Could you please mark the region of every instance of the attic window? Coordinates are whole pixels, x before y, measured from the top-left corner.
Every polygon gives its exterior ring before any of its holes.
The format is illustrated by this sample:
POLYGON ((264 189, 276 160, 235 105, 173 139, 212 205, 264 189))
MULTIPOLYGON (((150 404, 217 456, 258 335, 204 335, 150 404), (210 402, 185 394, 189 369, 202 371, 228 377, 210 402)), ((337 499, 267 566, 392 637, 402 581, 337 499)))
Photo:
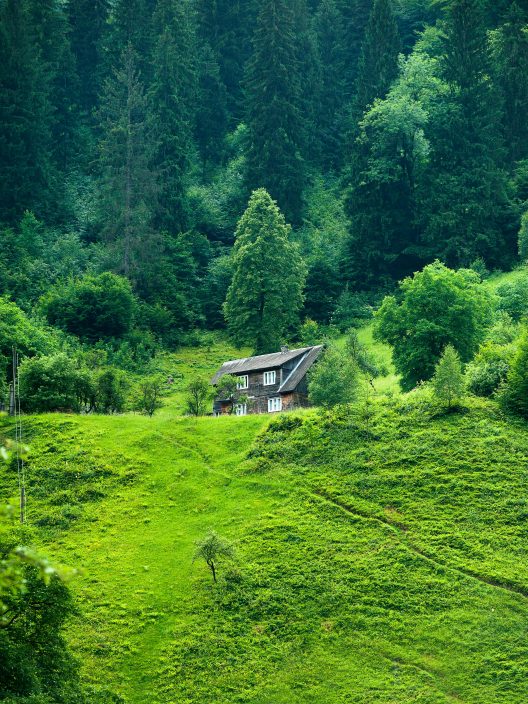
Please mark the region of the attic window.
POLYGON ((269 398, 268 401, 268 412, 274 412, 281 411, 282 409, 282 398, 280 397, 275 397, 273 398, 269 398))
POLYGON ((242 375, 237 377, 237 389, 239 390, 248 389, 249 384, 248 381, 248 375, 242 375))
POLYGON ((263 379, 264 386, 267 386, 272 385, 276 383, 276 371, 267 371, 269 372, 264 372, 264 381, 263 379))

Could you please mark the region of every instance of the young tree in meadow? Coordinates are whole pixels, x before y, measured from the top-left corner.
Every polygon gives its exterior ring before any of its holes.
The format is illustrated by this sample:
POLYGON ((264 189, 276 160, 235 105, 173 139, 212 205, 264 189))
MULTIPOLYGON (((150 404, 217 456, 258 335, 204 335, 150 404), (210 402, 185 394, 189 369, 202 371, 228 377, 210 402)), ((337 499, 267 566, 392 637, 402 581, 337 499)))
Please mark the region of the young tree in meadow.
POLYGON ((263 0, 254 35, 252 56, 248 64, 245 79, 248 136, 247 151, 247 184, 249 189, 266 188, 290 221, 296 224, 300 222, 304 181, 304 168, 302 151, 304 135, 304 123, 300 68, 297 39, 295 35, 294 11, 289 0, 263 0))
POLYGON ((298 317, 303 301, 303 290, 306 274, 306 270, 297 245, 289 241, 290 229, 276 203, 264 189, 258 189, 251 196, 248 207, 237 227, 234 252, 234 275, 227 294, 224 311, 230 334, 237 344, 253 346, 257 354, 275 351, 279 349, 283 340, 298 322, 298 317))
POLYGON ((525 263, 528 262, 528 210, 521 216, 521 227, 519 232, 518 241, 518 246, 519 254, 521 261, 525 263))
POLYGON ((220 536, 214 531, 210 531, 204 538, 196 542, 196 549, 194 559, 203 559, 209 568, 215 583, 217 582, 217 570, 219 560, 223 558, 230 560, 234 559, 235 553, 234 546, 228 541, 220 536))
POLYGON ((211 396, 211 387, 207 380, 197 377, 189 382, 186 391, 185 403, 186 405, 186 411, 188 414, 196 417, 205 415, 208 410, 208 406, 211 396))
POLYGON ((354 360, 347 350, 342 350, 334 346, 327 349, 320 360, 316 363, 310 372, 308 386, 310 400, 313 405, 325 408, 330 408, 340 404, 352 403, 357 396, 358 384, 358 368, 354 360))
POLYGON ((436 366, 434 375, 432 381, 433 389, 435 398, 443 404, 449 409, 463 396, 465 389, 465 383, 462 366, 459 355, 452 345, 447 345, 442 356, 436 366))
POLYGON ((400 385, 404 391, 410 391, 421 381, 427 381, 433 376, 436 364, 449 343, 455 348, 464 363, 470 361, 483 339, 492 311, 492 299, 487 290, 483 287, 477 274, 469 270, 453 271, 437 260, 412 277, 405 278, 399 285, 396 295, 386 296, 375 318, 375 338, 393 346, 393 361, 397 371, 401 376, 400 385))

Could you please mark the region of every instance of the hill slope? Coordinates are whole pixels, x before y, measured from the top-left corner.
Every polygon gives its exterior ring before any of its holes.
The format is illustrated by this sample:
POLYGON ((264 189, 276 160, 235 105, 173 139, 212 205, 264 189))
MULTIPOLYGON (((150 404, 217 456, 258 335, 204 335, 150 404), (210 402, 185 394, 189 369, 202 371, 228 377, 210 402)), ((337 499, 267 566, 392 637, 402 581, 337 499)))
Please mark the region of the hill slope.
MULTIPOLYGON (((29 466, 29 516, 52 557, 86 570, 71 586, 78 595, 80 614, 70 629, 70 640, 93 686, 117 692, 125 702, 255 704, 427 703, 520 704, 528 699, 528 529, 528 428, 504 422, 492 404, 475 402, 466 413, 434 419, 426 409, 387 401, 377 403, 371 419, 346 412, 323 415, 311 413, 277 419, 263 435, 268 418, 184 419, 166 413, 158 418, 49 416, 28 420, 32 451, 29 466), (220 584, 214 586, 204 565, 192 561, 195 540, 212 527, 237 543, 237 564, 220 566, 220 584)), ((15 491, 12 474, 1 481, 15 491)))

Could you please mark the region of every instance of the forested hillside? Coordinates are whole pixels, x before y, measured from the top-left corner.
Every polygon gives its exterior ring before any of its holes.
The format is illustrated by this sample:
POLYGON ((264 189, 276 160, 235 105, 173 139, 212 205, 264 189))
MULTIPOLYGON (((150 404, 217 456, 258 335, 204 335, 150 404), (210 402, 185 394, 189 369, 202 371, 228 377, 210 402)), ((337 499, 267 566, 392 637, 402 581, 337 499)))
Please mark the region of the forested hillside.
POLYGON ((528 333, 528 0, 0 0, 0 701, 12 704, 524 704, 528 699, 527 601, 528 333), (271 371, 248 357, 270 353, 284 361, 271 371), (227 360, 239 360, 238 376, 218 371, 227 360), (296 379, 283 406, 283 372, 296 379), (265 393, 256 405, 247 369, 265 393))
MULTIPOLYGON (((2 0, 0 7, 0 91, 3 97, 0 124, 0 217, 3 252, 0 273, 0 292, 32 315, 37 313, 59 328, 92 339, 126 337, 131 348, 184 343, 191 330, 223 328, 225 322, 222 307, 238 263, 231 254, 237 226, 254 188, 266 188, 293 229, 286 236, 299 247, 301 260, 289 285, 303 294, 293 296, 283 335, 291 337, 304 317, 321 324, 353 317, 362 301, 377 302, 375 294, 438 257, 450 267, 508 268, 517 262, 522 215, 528 208, 528 6, 526 2, 379 0, 271 0, 234 3, 221 0, 2 0), (114 272, 129 281, 138 306, 120 325, 87 330, 70 318, 76 287, 104 272, 114 272)), ((284 276, 279 245, 273 252, 277 267, 259 274, 284 276)))

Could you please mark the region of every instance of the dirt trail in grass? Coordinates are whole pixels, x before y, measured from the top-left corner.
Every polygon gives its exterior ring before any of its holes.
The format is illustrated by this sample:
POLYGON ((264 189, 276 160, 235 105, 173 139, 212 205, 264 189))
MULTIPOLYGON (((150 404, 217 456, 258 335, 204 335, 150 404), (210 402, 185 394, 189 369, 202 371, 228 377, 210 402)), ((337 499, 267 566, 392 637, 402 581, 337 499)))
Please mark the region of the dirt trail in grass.
POLYGON ((475 580, 487 586, 506 591, 528 599, 528 587, 514 584, 506 580, 485 576, 471 570, 452 565, 436 557, 429 554, 411 542, 404 527, 399 524, 381 516, 376 516, 360 510, 330 495, 326 490, 320 488, 308 493, 313 497, 332 505, 349 515, 365 520, 372 521, 385 526, 398 535, 401 544, 416 555, 442 569, 455 572, 467 578, 475 580))

